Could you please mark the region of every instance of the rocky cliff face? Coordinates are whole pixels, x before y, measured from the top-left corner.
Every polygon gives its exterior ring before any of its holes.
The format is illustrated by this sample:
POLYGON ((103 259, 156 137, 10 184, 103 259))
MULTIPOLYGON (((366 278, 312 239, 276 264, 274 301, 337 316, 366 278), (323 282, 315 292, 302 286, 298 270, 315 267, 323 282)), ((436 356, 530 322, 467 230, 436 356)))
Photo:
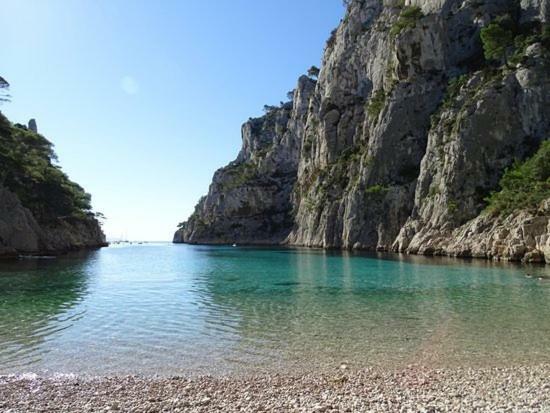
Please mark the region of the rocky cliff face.
POLYGON ((11 124, 0 112, 0 258, 17 256, 21 254, 57 254, 79 249, 106 246, 105 238, 95 214, 91 212, 90 197, 79 185, 71 181, 52 160, 56 159, 52 144, 36 132, 35 128, 11 124))
POLYGON ((303 137, 309 102, 315 88, 315 81, 302 75, 294 92, 293 102, 285 104, 278 108, 271 108, 267 114, 261 118, 251 119, 242 126, 242 148, 236 160, 215 173, 208 195, 200 200, 193 215, 174 236, 174 242, 203 243, 233 243, 276 244, 284 241, 294 223, 293 219, 291 198, 296 179, 296 174, 303 137))
POLYGON ((548 209, 545 205, 505 216, 485 213, 487 195, 498 189, 501 176, 515 161, 531 157, 543 140, 550 138, 550 72, 548 42, 548 21, 550 8, 548 0, 524 0, 519 3, 507 0, 482 1, 464 0, 352 0, 344 18, 327 43, 318 82, 301 77, 293 102, 243 126, 243 149, 234 163, 216 172, 209 194, 201 200, 193 216, 175 235, 176 242, 253 243, 280 243, 331 248, 377 249, 427 254, 440 254, 537 261, 548 257, 548 209), (487 62, 480 36, 481 29, 506 18, 514 39, 503 48, 506 62, 487 62), (247 167, 248 172, 236 181, 234 169, 247 167))
POLYGON ((57 254, 80 249, 101 247, 106 245, 105 237, 97 220, 93 217, 81 218, 62 218, 46 223, 39 224, 29 209, 25 208, 15 194, 4 188, 0 187, 0 257, 15 257, 22 254, 57 254))

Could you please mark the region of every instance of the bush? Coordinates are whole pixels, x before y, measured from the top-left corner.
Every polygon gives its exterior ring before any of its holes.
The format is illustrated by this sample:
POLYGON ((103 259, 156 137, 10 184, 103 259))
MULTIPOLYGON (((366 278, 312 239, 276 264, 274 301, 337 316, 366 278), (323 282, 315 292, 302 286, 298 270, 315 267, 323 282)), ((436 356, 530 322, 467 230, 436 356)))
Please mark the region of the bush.
POLYGON ((506 171, 500 181, 501 190, 497 192, 493 192, 486 200, 488 203, 488 211, 506 216, 515 211, 521 209, 534 210, 546 199, 550 198, 550 141, 544 141, 534 156, 523 162, 517 162, 510 168, 506 171))
POLYGON ((484 51, 484 55, 487 60, 493 60, 501 62, 506 59, 507 53, 507 49, 513 45, 514 36, 511 30, 505 27, 498 21, 489 24, 489 25, 481 29, 480 35, 482 42, 484 51))
POLYGON ((368 194, 384 194, 390 189, 386 187, 378 184, 371 186, 366 188, 365 191, 368 194))
POLYGON ((307 73, 309 77, 316 78, 319 76, 320 70, 319 68, 313 65, 308 69, 307 73))
POLYGON ((420 7, 416 6, 408 6, 403 8, 396 22, 392 26, 390 30, 390 35, 395 37, 405 29, 411 29, 416 26, 416 22, 424 16, 420 7))
POLYGON ((386 98, 386 95, 383 89, 380 89, 373 93, 369 101, 367 112, 372 119, 376 119, 381 111, 384 107, 386 98))

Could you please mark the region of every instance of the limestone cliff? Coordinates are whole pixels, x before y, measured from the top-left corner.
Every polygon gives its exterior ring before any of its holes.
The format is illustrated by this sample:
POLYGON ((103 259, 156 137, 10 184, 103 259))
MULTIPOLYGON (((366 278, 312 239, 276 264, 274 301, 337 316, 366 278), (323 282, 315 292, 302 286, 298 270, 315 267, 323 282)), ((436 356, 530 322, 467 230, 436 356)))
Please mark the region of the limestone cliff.
POLYGON ((278 108, 269 108, 268 113, 260 118, 251 119, 242 126, 242 148, 236 160, 215 173, 208 195, 200 200, 193 215, 174 236, 174 242, 203 243, 233 243, 276 244, 284 241, 293 225, 293 208, 291 198, 296 179, 296 174, 304 131, 304 127, 310 99, 315 87, 315 81, 302 75, 294 92, 293 101, 285 104, 278 108))
POLYGON ((548 19, 550 11, 549 0, 498 0, 488 1, 466 0, 350 0, 345 17, 327 42, 318 82, 301 78, 293 102, 243 126, 243 148, 236 161, 216 173, 208 195, 200 201, 195 212, 176 234, 175 242, 216 243, 280 243, 331 248, 352 248, 537 261, 550 259, 548 248, 548 209, 546 205, 522 209, 506 215, 485 213, 489 193, 499 190, 499 181, 508 167, 533 155, 542 141, 550 137, 550 60, 548 19), (482 43, 480 32, 495 27, 503 33, 501 44, 482 43))
POLYGON ((52 162, 55 158, 51 143, 33 130, 21 125, 12 125, 0 112, 0 257, 13 257, 23 254, 57 254, 79 249, 106 246, 105 236, 97 219, 91 211, 90 196, 84 192, 82 188, 72 181, 52 162))

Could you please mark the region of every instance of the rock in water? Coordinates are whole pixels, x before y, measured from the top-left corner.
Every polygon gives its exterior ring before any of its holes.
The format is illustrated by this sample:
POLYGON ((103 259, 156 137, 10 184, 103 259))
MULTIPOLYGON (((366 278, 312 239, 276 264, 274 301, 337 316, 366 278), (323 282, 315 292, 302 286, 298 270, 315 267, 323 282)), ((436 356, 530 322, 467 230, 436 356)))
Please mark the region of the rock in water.
POLYGON ((206 243, 258 243, 365 249, 531 261, 550 261, 550 213, 548 202, 504 216, 485 214, 487 195, 498 190, 501 176, 515 161, 530 158, 550 135, 550 54, 548 42, 549 1, 513 1, 472 2, 463 0, 429 0, 406 6, 395 0, 350 0, 346 15, 328 40, 317 82, 305 76, 299 79, 293 101, 271 110, 264 117, 250 120, 242 127, 243 146, 236 160, 216 172, 208 194, 200 200, 192 216, 173 238, 175 242, 206 243), (504 15, 513 20, 514 62, 506 64, 485 60, 480 29, 501 20, 504 15))

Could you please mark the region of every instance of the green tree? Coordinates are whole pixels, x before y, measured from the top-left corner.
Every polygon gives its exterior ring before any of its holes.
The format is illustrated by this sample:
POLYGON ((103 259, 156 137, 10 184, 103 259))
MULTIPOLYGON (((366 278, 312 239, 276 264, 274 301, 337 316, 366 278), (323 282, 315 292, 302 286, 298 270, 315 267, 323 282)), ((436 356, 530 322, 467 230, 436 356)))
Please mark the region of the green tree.
POLYGON ((412 29, 416 27, 416 23, 424 16, 421 8, 417 6, 407 6, 402 9, 398 18, 392 26, 390 30, 390 35, 394 37, 396 36, 404 30, 412 29))
POLYGON ((516 210, 523 209, 535 209, 546 199, 550 198, 550 141, 544 141, 536 153, 530 158, 523 162, 517 162, 510 168, 506 171, 500 181, 501 190, 493 193, 487 198, 489 211, 497 214, 508 215, 516 210))
POLYGON ((481 29, 480 34, 483 46, 485 58, 488 60, 494 60, 500 63, 505 62, 508 66, 508 49, 513 46, 514 38, 513 32, 500 21, 496 21, 481 29))
POLYGON ((317 78, 319 76, 320 70, 319 68, 313 65, 313 66, 310 67, 307 72, 308 76, 311 77, 317 78))
POLYGON ((84 189, 70 179, 54 162, 56 158, 52 143, 39 134, 35 133, 22 125, 12 125, 0 112, 0 184, 17 194, 23 205, 29 209, 40 223, 44 223, 61 218, 86 219, 92 216, 91 207, 91 197, 84 189))
POLYGON ((264 113, 268 113, 272 112, 277 109, 278 109, 278 107, 273 105, 267 105, 267 104, 263 106, 263 109, 264 113))

